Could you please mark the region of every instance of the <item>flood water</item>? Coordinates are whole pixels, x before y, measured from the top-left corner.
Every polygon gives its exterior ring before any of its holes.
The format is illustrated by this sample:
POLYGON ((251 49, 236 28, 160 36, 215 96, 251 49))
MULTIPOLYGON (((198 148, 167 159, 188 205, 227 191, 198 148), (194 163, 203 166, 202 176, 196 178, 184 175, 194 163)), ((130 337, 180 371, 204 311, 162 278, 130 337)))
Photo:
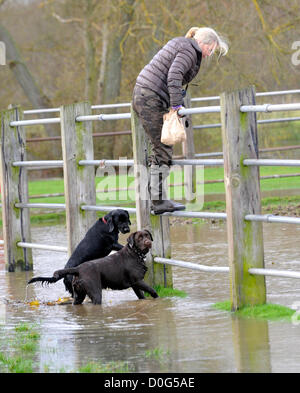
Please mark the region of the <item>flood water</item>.
MULTIPOLYGON (((276 322, 237 318, 229 313, 217 310, 212 307, 215 302, 229 299, 229 279, 226 273, 205 273, 173 267, 174 287, 186 291, 188 296, 184 298, 166 298, 138 300, 131 289, 123 291, 104 291, 103 305, 95 306, 89 303, 78 306, 69 304, 49 306, 45 303, 67 295, 62 281, 47 287, 42 287, 38 284, 31 285, 26 293, 26 282, 34 275, 52 275, 53 271, 63 267, 66 261, 66 254, 34 249, 34 272, 5 273, 4 263, 0 261, 0 327, 3 335, 10 333, 16 324, 23 322, 36 323, 41 334, 36 362, 37 366, 36 372, 76 371, 81 366, 91 361, 102 362, 123 361, 128 363, 130 370, 137 372, 189 372, 193 373, 214 372, 300 372, 300 326, 287 322, 276 322), (161 356, 146 356, 149 351, 159 349, 161 356), (26 301, 39 299, 40 306, 30 306, 26 301)), ((222 222, 213 223, 178 225, 171 226, 172 258, 208 265, 227 266, 227 254, 226 225, 222 222)), ((282 269, 300 270, 300 227, 295 225, 264 224, 265 255, 266 267, 282 269)), ((266 277, 268 302, 289 306, 300 300, 300 283, 297 279, 266 277)), ((63 226, 32 227, 32 242, 66 246, 66 232, 63 226)), ((127 236, 121 235, 120 242, 124 243, 127 236)))

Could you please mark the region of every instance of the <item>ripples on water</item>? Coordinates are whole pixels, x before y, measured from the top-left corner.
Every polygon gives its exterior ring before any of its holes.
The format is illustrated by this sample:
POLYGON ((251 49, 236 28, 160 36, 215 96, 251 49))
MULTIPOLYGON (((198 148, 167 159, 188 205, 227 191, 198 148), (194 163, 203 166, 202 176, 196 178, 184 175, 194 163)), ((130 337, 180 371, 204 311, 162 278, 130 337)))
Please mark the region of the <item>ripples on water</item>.
MULTIPOLYGON (((299 371, 300 355, 295 350, 299 345, 300 327, 284 322, 272 322, 241 320, 211 307, 213 303, 229 299, 229 284, 228 275, 223 273, 204 273, 173 267, 174 287, 187 291, 187 298, 173 298, 138 300, 131 289, 123 291, 104 291, 103 306, 97 306, 87 303, 81 306, 74 306, 70 304, 50 306, 43 304, 68 295, 62 281, 48 287, 43 287, 38 284, 27 287, 27 300, 38 299, 42 305, 33 308, 24 303, 26 292, 26 282, 34 275, 52 275, 53 271, 64 266, 68 257, 63 253, 34 250, 34 272, 5 273, 3 263, 0 263, 0 323, 3 329, 9 330, 19 322, 38 322, 41 333, 38 364, 40 373, 44 371, 44 366, 55 372, 60 370, 71 371, 90 361, 126 361, 135 372, 252 372, 295 372, 299 371), (145 351, 160 348, 163 354, 161 358, 148 358, 145 351)), ((171 226, 172 258, 207 265, 227 266, 227 244, 225 223, 215 224, 171 226)), ((282 269, 300 270, 300 228, 292 225, 265 224, 264 229, 266 267, 282 269)), ((299 280, 279 278, 267 278, 268 301, 289 306, 300 299, 299 280)), ((32 228, 32 240, 38 243, 66 245, 66 235, 64 227, 32 228)), ((121 235, 121 243, 125 243, 127 235, 121 235)))

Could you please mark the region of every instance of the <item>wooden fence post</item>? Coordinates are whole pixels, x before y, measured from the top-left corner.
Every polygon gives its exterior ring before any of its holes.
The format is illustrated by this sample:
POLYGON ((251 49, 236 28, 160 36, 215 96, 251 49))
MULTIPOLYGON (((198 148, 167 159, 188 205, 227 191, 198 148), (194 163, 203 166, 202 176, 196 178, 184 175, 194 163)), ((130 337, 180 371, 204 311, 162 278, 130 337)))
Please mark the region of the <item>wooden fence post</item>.
POLYGON ((77 104, 66 105, 61 107, 61 127, 62 147, 64 166, 64 182, 66 210, 66 219, 68 238, 68 250, 69 256, 73 252, 78 243, 82 240, 87 231, 95 222, 97 218, 95 212, 85 211, 81 210, 81 205, 96 205, 95 176, 95 170, 94 166, 79 166, 78 162, 81 160, 94 160, 93 148, 92 127, 92 121, 76 122, 76 117, 80 115, 91 115, 91 107, 89 103, 75 103, 77 104))
POLYGON ((1 133, 0 168, 3 227, 4 248, 6 268, 10 272, 25 270, 32 270, 33 266, 31 249, 16 246, 18 242, 31 242, 30 223, 30 219, 29 208, 20 209, 15 207, 15 203, 28 203, 28 193, 27 170, 25 167, 13 167, 12 163, 16 161, 26 161, 26 141, 24 128, 22 126, 10 127, 10 122, 15 121, 22 120, 22 112, 18 108, 14 108, 1 113, 1 133))
POLYGON ((151 205, 148 187, 149 174, 148 159, 148 154, 150 150, 150 145, 142 125, 132 107, 131 110, 131 122, 133 146, 134 167, 135 185, 136 207, 137 226, 138 230, 143 229, 148 229, 152 234, 154 239, 151 254, 149 253, 146 260, 148 268, 146 279, 150 286, 158 285, 166 287, 173 287, 172 274, 172 269, 170 265, 164 265, 153 262, 155 257, 171 258, 171 253, 170 236, 169 221, 168 217, 151 215, 150 205, 151 205))
POLYGON ((231 306, 233 311, 247 305, 265 304, 266 297, 265 277, 252 275, 248 273, 250 267, 264 268, 263 234, 261 222, 251 222, 243 220, 246 214, 261 214, 261 205, 259 171, 259 166, 248 167, 243 165, 243 160, 249 158, 258 158, 258 142, 256 116, 256 112, 242 113, 239 109, 241 105, 255 105, 255 88, 248 88, 241 90, 221 94, 221 114, 224 161, 224 176, 226 195, 227 227, 229 254, 231 297, 231 306))

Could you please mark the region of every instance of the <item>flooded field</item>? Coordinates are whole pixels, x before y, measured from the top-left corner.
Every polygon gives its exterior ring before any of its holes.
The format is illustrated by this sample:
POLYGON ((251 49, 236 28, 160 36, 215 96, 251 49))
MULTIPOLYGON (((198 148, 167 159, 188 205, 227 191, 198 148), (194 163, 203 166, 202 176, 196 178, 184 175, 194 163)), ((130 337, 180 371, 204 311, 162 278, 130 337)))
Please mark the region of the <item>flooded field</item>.
MULTIPOLYGON (((1 338, 9 337, 15 325, 21 322, 35 323, 40 333, 39 348, 35 362, 37 372, 76 371, 81 366, 91 361, 107 363, 114 361, 126 362, 130 370, 136 372, 190 372, 194 373, 211 372, 298 372, 300 368, 300 326, 286 322, 271 322, 239 318, 211 307, 215 302, 229 299, 229 275, 222 273, 204 273, 173 267, 174 287, 187 292, 187 298, 167 298, 138 300, 132 290, 120 291, 104 291, 104 304, 98 307, 88 303, 76 307, 70 304, 50 306, 46 304, 67 295, 62 281, 45 288, 36 283, 26 289, 26 282, 34 275, 52 275, 53 271, 64 266, 67 258, 65 253, 34 250, 34 272, 6 273, 2 259, 0 263, 0 322, 1 338), (30 306, 27 302, 38 299, 40 306, 30 306)), ((172 258, 201 264, 227 266, 227 244, 225 223, 209 223, 171 226, 172 258)), ((295 225, 265 224, 264 229, 266 267, 282 269, 300 270, 300 227, 295 225)), ((268 302, 289 306, 300 301, 300 280, 284 278, 267 278, 268 302)), ((32 227, 32 242, 66 246, 66 232, 63 226, 32 227)), ((127 236, 121 235, 121 243, 125 242, 127 236)))

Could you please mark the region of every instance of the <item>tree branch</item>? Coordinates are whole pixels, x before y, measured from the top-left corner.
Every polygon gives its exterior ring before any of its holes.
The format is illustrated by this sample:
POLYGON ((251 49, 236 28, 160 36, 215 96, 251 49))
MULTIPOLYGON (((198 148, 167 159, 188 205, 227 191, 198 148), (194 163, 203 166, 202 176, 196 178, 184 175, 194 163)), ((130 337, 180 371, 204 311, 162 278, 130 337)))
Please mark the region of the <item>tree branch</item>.
POLYGON ((275 29, 271 30, 269 29, 267 24, 265 20, 262 12, 257 0, 252 0, 253 3, 257 12, 259 18, 264 32, 267 38, 273 47, 274 47, 281 53, 289 54, 291 52, 279 46, 275 40, 274 39, 272 32, 274 32, 275 29))
POLYGON ((65 19, 60 16, 54 12, 53 11, 52 16, 55 18, 61 23, 82 23, 84 22, 83 19, 77 18, 65 19))

